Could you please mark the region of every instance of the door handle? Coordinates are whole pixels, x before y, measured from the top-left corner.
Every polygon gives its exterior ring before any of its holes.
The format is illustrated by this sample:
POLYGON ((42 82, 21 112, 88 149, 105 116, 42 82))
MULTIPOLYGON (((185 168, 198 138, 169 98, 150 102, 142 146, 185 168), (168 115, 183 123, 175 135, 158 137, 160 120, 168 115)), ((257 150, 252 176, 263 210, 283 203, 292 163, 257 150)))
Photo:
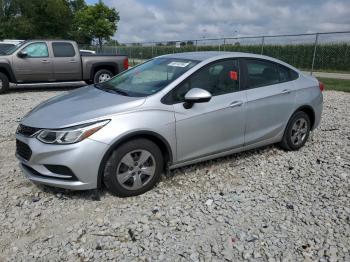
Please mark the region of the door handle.
POLYGON ((232 108, 241 106, 243 103, 243 101, 232 101, 234 102, 230 103, 231 104, 228 106, 232 108))
POLYGON ((285 89, 280 93, 283 94, 287 94, 291 93, 291 89, 285 89))
POLYGON ((75 60, 70 60, 69 63, 77 63, 77 61, 75 60))
POLYGON ((48 60, 41 60, 42 63, 50 63, 50 61, 48 60))

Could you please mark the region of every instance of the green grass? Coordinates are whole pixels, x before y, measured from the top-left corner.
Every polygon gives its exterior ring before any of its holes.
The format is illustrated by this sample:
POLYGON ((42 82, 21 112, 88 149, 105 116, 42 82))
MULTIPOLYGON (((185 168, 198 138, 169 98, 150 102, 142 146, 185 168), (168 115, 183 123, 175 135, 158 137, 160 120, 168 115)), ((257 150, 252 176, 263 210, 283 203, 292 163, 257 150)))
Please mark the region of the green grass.
POLYGON ((337 91, 350 92, 350 80, 339 79, 327 78, 317 78, 322 82, 323 82, 325 86, 325 90, 333 90, 337 91))

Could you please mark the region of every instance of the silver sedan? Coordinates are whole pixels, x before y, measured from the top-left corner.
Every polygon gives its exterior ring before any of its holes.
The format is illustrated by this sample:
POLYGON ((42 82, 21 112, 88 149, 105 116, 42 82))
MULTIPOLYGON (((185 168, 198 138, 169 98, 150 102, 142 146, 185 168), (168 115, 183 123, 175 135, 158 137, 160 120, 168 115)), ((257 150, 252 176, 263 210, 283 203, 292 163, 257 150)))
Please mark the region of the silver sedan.
POLYGON ((299 70, 281 61, 265 56, 243 53, 219 52, 195 52, 174 54, 157 57, 120 74, 104 83, 84 87, 46 101, 35 108, 24 117, 17 130, 17 156, 24 174, 33 182, 70 189, 82 190, 99 188, 104 183, 113 194, 120 196, 130 196, 142 194, 156 185, 163 172, 179 167, 271 144, 277 143, 286 150, 297 150, 303 146, 309 137, 309 133, 319 125, 321 117, 323 100, 323 84, 317 81, 314 77, 302 74, 299 70))

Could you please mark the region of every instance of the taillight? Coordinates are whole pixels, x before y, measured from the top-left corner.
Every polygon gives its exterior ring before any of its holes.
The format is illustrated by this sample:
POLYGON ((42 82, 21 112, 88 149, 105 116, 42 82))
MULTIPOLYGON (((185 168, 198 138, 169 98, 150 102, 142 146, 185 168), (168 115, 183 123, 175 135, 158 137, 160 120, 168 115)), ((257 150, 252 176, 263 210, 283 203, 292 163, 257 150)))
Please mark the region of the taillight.
POLYGON ((323 92, 325 88, 323 83, 320 81, 319 82, 319 88, 321 92, 323 92))
POLYGON ((126 70, 129 68, 129 64, 128 59, 127 57, 124 61, 123 66, 124 64, 124 69, 126 69, 126 70))

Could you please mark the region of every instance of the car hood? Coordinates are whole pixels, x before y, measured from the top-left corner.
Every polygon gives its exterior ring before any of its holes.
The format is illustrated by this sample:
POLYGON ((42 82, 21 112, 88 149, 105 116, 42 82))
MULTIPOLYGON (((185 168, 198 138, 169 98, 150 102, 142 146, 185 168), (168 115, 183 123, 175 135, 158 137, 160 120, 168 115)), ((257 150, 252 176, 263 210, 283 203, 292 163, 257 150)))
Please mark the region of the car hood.
POLYGON ((100 119, 114 114, 123 112, 142 105, 146 98, 134 97, 130 97, 112 93, 109 93, 91 86, 87 86, 52 98, 40 104, 29 112, 21 121, 22 124, 28 126, 42 128, 61 128, 87 122, 91 120, 100 119))

